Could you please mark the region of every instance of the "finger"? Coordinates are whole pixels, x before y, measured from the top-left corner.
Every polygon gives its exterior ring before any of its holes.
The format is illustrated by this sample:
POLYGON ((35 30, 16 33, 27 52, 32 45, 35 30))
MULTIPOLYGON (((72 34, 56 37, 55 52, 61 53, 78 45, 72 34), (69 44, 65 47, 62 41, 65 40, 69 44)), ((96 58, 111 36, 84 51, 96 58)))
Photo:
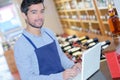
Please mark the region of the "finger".
POLYGON ((77 66, 75 67, 81 69, 82 67, 80 63, 78 63, 74 66, 77 66))
POLYGON ((79 73, 78 72, 74 70, 69 74, 73 77, 75 76, 79 73))

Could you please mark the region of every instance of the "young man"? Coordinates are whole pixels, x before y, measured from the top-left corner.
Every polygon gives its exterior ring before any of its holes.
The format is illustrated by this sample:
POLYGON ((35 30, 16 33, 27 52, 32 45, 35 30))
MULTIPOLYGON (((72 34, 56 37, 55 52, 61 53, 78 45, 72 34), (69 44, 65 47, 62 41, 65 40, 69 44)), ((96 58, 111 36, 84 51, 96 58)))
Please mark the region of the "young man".
POLYGON ((21 80, 67 80, 72 77, 76 76, 78 73, 78 71, 76 70, 80 69, 80 63, 74 64, 74 62, 70 61, 62 51, 56 38, 54 34, 49 29, 43 28, 44 18, 44 12, 45 8, 43 2, 43 0, 23 0, 22 4, 21 5, 21 9, 23 16, 25 19, 27 26, 25 30, 23 32, 22 36, 19 38, 14 47, 14 55, 17 67, 20 74, 21 80))

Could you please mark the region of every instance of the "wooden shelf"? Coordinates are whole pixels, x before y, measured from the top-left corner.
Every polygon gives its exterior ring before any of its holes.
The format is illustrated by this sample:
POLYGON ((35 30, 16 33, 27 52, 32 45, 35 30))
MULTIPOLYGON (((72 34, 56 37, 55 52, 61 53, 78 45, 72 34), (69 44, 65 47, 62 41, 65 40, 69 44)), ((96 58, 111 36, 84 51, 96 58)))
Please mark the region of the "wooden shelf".
POLYGON ((108 21, 103 21, 104 24, 108 24, 108 21))
POLYGON ((93 23, 100 23, 98 21, 92 20, 82 20, 83 23, 90 23, 88 22, 93 23))
POLYGON ((77 11, 75 12, 82 11, 92 11, 93 10, 94 12, 94 8, 84 8, 82 9, 74 9, 62 10, 57 11, 60 12, 72 12, 77 11))
POLYGON ((62 3, 67 2, 72 0, 54 0, 56 4, 57 3, 62 3))
POLYGON ((89 38, 95 38, 96 37, 101 41, 109 40, 112 41, 112 37, 99 35, 97 34, 85 32, 78 31, 67 28, 64 28, 64 31, 69 35, 73 35, 74 34, 80 37, 83 36, 87 35, 91 37, 89 38))
POLYGON ((106 10, 107 9, 108 11, 108 7, 98 7, 99 10, 106 10))
MULTIPOLYGON (((91 31, 94 30, 92 31, 97 30, 99 32, 100 32, 101 35, 100 36, 104 36, 106 37, 105 39, 109 36, 109 37, 112 35, 108 34, 109 33, 110 33, 109 25, 107 19, 108 21, 109 16, 108 15, 108 8, 103 2, 104 6, 100 7, 100 4, 102 4, 96 1, 98 0, 92 0, 88 2, 84 0, 54 0, 56 8, 58 12, 58 14, 60 17, 61 24, 63 25, 63 29, 67 27, 68 28, 69 28, 70 30, 71 26, 81 27, 82 29, 91 30, 91 31), (75 3, 77 3, 77 7, 74 6, 76 6, 75 3)), ((96 34, 93 34, 91 35, 90 36, 94 35, 93 36, 97 35, 96 34)), ((98 35, 96 36, 98 36, 100 35, 98 35)))

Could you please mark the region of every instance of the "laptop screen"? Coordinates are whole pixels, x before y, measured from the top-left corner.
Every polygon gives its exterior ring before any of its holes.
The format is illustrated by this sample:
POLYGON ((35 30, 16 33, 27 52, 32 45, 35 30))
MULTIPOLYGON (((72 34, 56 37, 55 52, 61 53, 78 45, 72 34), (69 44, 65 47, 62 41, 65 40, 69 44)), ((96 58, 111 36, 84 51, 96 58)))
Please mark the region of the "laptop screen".
POLYGON ((93 47, 89 49, 84 52, 83 51, 82 58, 82 68, 81 73, 76 76, 73 80, 86 80, 91 76, 98 70, 100 69, 100 61, 101 47, 101 43, 96 44, 94 47, 93 47))

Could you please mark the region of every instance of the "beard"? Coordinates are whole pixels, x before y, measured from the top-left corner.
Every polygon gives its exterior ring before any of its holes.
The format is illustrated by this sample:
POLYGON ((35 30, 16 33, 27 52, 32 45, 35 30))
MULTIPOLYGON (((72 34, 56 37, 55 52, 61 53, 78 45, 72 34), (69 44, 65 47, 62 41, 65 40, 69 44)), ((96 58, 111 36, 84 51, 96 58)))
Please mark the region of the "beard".
POLYGON ((41 29, 43 25, 43 22, 41 26, 37 26, 30 23, 28 23, 29 25, 35 28, 40 28, 41 29))
POLYGON ((30 26, 36 28, 40 28, 41 29, 43 25, 43 19, 42 21, 41 19, 42 23, 40 26, 38 26, 36 25, 31 23, 28 21, 26 21, 30 26))

